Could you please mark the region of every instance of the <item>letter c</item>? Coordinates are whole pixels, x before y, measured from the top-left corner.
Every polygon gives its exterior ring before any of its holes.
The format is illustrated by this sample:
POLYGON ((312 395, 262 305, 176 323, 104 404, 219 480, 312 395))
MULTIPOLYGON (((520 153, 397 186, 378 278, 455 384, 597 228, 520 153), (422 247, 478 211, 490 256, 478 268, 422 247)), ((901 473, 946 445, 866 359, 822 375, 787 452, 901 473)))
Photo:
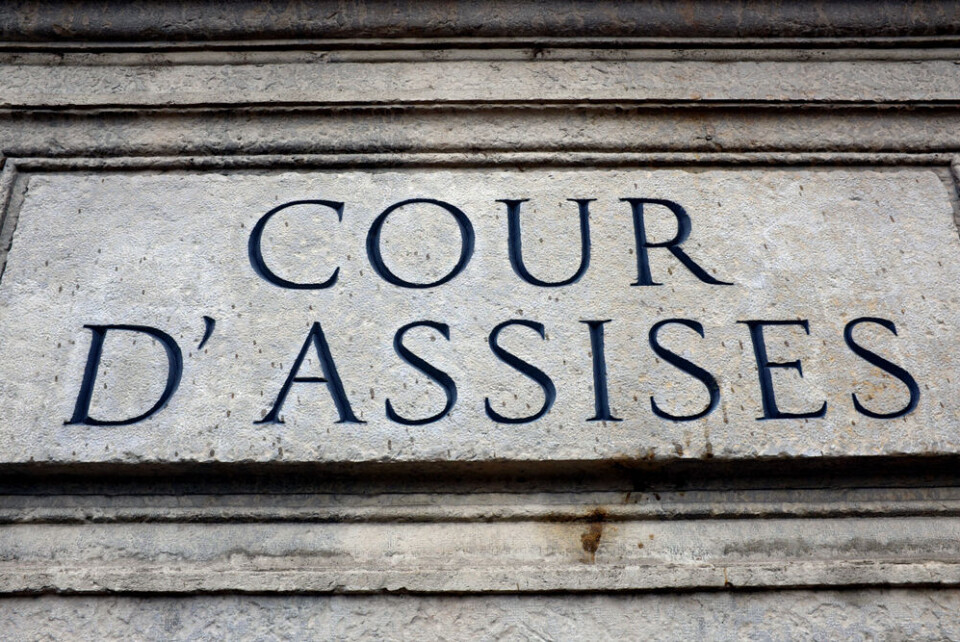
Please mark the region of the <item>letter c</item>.
POLYGON ((261 217, 252 230, 249 238, 248 249, 249 258, 254 271, 265 280, 279 287, 290 289, 308 290, 329 288, 336 283, 339 272, 339 266, 335 269, 331 277, 320 283, 296 283, 280 277, 267 267, 264 260, 261 246, 263 233, 267 223, 277 213, 292 206, 310 204, 325 206, 335 211, 338 221, 342 221, 344 203, 322 200, 296 200, 281 205, 274 208, 261 217))

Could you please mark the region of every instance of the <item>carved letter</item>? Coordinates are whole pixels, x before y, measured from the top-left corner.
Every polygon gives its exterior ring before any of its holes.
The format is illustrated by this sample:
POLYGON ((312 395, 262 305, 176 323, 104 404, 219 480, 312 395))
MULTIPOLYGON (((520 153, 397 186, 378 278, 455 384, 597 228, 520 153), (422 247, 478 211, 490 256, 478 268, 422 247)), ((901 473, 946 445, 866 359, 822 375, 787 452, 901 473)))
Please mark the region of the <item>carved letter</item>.
POLYGON ((372 266, 379 276, 388 282, 399 287, 422 289, 439 286, 453 279, 466 267, 473 253, 475 238, 474 230, 467 216, 459 209, 448 203, 437 200, 420 198, 406 200, 393 204, 381 213, 374 221, 368 233, 366 244, 368 258, 372 266), (452 214, 458 225, 461 237, 461 248, 458 262, 450 272, 439 280, 428 283, 413 283, 402 279, 389 270, 383 260, 380 248, 380 237, 384 223, 392 212, 406 205, 424 203, 436 205, 452 214))
POLYGON ((777 406, 770 369, 775 368, 795 369, 803 377, 801 364, 799 360, 787 362, 769 362, 767 355, 763 331, 765 326, 785 326, 794 325, 801 326, 809 336, 809 324, 807 320, 746 320, 737 322, 748 326, 753 344, 758 371, 764 415, 757 420, 798 418, 819 418, 825 415, 827 407, 826 401, 818 410, 804 413, 790 413, 780 411, 777 406))
POLYGON ((720 396, 719 387, 715 378, 709 372, 675 353, 661 346, 658 341, 658 333, 663 326, 673 323, 683 325, 697 332, 701 337, 705 337, 702 325, 696 321, 677 318, 664 320, 655 324, 649 331, 649 342, 654 352, 666 362, 698 379, 706 387, 709 394, 709 402, 703 410, 692 415, 684 416, 677 416, 667 413, 659 408, 652 395, 650 401, 652 410, 658 417, 674 421, 686 421, 695 420, 707 415, 715 409, 719 402, 720 396))
POLYGON ((289 207, 298 205, 311 204, 324 206, 334 210, 338 217, 338 221, 342 221, 344 203, 322 200, 298 200, 283 204, 269 211, 256 224, 250 234, 248 245, 248 252, 251 264, 256 273, 267 281, 277 286, 289 289, 302 289, 307 290, 328 288, 337 282, 339 267, 335 269, 332 275, 326 281, 319 283, 296 283, 278 276, 267 267, 263 258, 261 245, 263 232, 268 221, 278 212, 289 207))
POLYGON ((503 416, 494 411, 488 398, 484 399, 486 413, 490 418, 499 423, 514 424, 533 422, 547 413, 552 406, 556 398, 556 389, 551 379, 542 371, 503 349, 498 343, 499 334, 503 329, 512 325, 519 325, 533 329, 543 338, 545 338, 545 329, 541 323, 525 320, 514 319, 506 321, 496 326, 492 331, 489 337, 489 344, 491 349, 498 358, 535 382, 543 389, 545 397, 542 407, 534 414, 527 417, 513 418, 503 416))
POLYGON ((576 282, 584 275, 588 268, 590 259, 589 214, 589 203, 597 199, 566 199, 578 203, 579 211, 581 250, 581 257, 580 264, 576 272, 568 279, 554 282, 543 281, 531 275, 525 267, 522 256, 522 247, 520 217, 520 210, 521 204, 529 199, 512 200, 502 199, 497 201, 507 204, 509 258, 514 271, 526 282, 541 287, 558 287, 568 285, 576 282))
POLYGON ((654 282, 649 268, 648 248, 666 248, 689 270, 701 281, 714 285, 732 285, 732 283, 722 282, 710 275, 689 257, 680 246, 690 235, 692 227, 690 218, 682 206, 672 201, 660 199, 632 198, 622 198, 621 201, 629 202, 632 209, 637 255, 638 280, 632 286, 655 286, 664 284, 654 282), (644 223, 644 204, 660 205, 670 210, 678 221, 678 233, 669 241, 653 243, 647 241, 644 223))
POLYGON ((402 327, 396 332, 393 343, 395 351, 406 362, 424 374, 444 389, 447 400, 443 409, 437 414, 421 419, 408 419, 396 414, 389 398, 385 402, 387 417, 391 420, 406 425, 424 425, 441 419, 451 411, 457 399, 457 389, 455 383, 449 375, 433 366, 413 353, 403 345, 402 340, 408 330, 418 327, 429 327, 438 331, 449 341, 450 337, 448 325, 430 321, 421 321, 408 324, 402 327))
POLYGON ((280 411, 293 383, 326 383, 339 414, 339 420, 335 423, 366 423, 355 416, 350 405, 321 327, 320 322, 314 322, 309 333, 271 410, 263 419, 255 422, 255 424, 272 423, 285 423, 279 416, 280 411), (297 374, 312 343, 315 347, 324 377, 298 377, 297 374))
POLYGON ((609 421, 618 422, 623 420, 613 416, 610 409, 608 394, 606 365, 604 349, 604 332, 603 325, 610 322, 610 318, 605 320, 591 320, 579 321, 588 325, 590 335, 593 371, 595 406, 595 416, 586 421, 609 421))
POLYGON ((181 379, 183 368, 182 353, 176 341, 169 335, 156 328, 134 325, 85 325, 92 333, 92 340, 81 386, 72 417, 65 425, 80 424, 98 426, 116 426, 129 425, 146 419, 159 411, 166 405, 177 389, 181 379), (99 420, 89 416, 90 406, 106 334, 110 330, 136 332, 145 334, 159 341, 165 349, 168 361, 168 371, 166 384, 162 395, 150 409, 138 416, 122 420, 99 420))
POLYGON ((877 413, 869 410, 862 405, 855 394, 851 395, 856 410, 865 416, 881 419, 895 418, 907 415, 915 409, 918 403, 920 395, 920 390, 914 378, 904 369, 856 343, 853 337, 853 331, 856 326, 862 323, 877 323, 897 336, 897 331, 893 322, 882 318, 862 317, 851 321, 845 326, 844 333, 845 342, 855 354, 875 366, 897 378, 907 386, 910 396, 908 403, 902 409, 889 413, 877 413))

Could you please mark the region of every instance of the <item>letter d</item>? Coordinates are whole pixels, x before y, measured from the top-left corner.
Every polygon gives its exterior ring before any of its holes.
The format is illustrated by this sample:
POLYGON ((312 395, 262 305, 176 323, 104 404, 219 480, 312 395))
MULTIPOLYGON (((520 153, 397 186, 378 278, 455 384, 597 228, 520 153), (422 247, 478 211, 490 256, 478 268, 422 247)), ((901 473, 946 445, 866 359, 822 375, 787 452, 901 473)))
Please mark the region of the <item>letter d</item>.
POLYGON ((143 420, 151 416, 163 408, 175 392, 180 382, 183 368, 182 352, 174 339, 158 329, 146 326, 128 325, 85 325, 93 334, 83 379, 72 417, 65 425, 80 424, 98 426, 112 426, 129 425, 143 420), (168 374, 165 388, 159 400, 148 410, 142 414, 132 418, 121 420, 99 420, 89 416, 91 400, 102 354, 104 340, 108 330, 120 330, 145 334, 160 341, 165 349, 168 360, 168 374))

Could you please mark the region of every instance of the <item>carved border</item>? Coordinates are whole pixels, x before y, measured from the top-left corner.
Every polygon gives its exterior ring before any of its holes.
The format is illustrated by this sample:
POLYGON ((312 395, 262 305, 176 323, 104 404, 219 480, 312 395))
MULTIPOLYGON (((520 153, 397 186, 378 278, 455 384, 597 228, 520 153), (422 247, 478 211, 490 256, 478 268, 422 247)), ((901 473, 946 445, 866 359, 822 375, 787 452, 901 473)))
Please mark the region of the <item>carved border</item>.
MULTIPOLYGON (((772 480, 770 471, 724 484, 658 479, 655 470, 626 469, 583 485, 578 470, 517 485, 494 480, 499 463, 490 462, 488 474, 458 490, 447 484, 464 473, 455 466, 425 483, 422 477, 405 492, 385 492, 375 486, 404 483, 387 468, 343 477, 319 465, 320 482, 285 481, 286 467, 273 468, 274 485, 256 479, 223 485, 199 467, 188 482, 163 485, 168 471, 161 465, 140 472, 140 481, 123 475, 138 472, 135 464, 113 472, 82 464, 62 471, 36 466, 0 470, 0 551, 0 594, 69 593, 377 593, 387 591, 464 594, 676 590, 845 586, 960 586, 960 483, 954 462, 931 458, 894 477, 853 478, 835 488, 837 473, 826 468, 772 480), (943 472, 930 478, 931 466, 943 472)), ((959 163, 947 153, 739 153, 533 153, 329 154, 199 157, 8 158, 0 176, 0 195, 7 205, 0 237, 7 246, 30 172, 96 171, 332 169, 336 168, 526 166, 689 166, 870 167, 927 166, 937 168, 955 195, 959 163)), ((865 464, 857 458, 839 465, 841 478, 865 464)), ((692 472, 707 462, 686 463, 692 472)))
POLYGON ((194 42, 245 40, 261 43, 282 39, 325 38, 334 40, 461 39, 505 38, 518 39, 613 39, 618 40, 651 39, 685 42, 694 39, 737 41, 743 39, 861 42, 865 40, 949 38, 960 33, 960 17, 955 3, 944 0, 924 0, 912 3, 908 10, 895 0, 854 0, 818 3, 814 9, 800 0, 781 2, 751 2, 744 0, 703 0, 693 9, 689 5, 670 3, 562 0, 540 3, 494 0, 480 4, 466 0, 425 0, 411 4, 362 0, 347 4, 331 1, 236 0, 229 11, 212 12, 205 0, 184 0, 143 6, 90 0, 61 0, 41 3, 30 11, 15 3, 0 9, 0 37, 11 42, 141 41, 194 42))

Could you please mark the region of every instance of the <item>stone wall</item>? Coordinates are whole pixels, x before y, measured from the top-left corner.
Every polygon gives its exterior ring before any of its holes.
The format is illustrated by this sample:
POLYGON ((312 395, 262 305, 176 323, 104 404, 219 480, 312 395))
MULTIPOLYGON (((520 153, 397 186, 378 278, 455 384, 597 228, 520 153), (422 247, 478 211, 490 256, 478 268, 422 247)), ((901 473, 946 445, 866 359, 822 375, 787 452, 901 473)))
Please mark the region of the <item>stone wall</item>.
POLYGON ((957 639, 960 560, 960 403, 957 164, 960 152, 960 10, 954 2, 309 2, 95 2, 50 0, 0 5, 0 246, 0 629, 15 639, 299 639, 304 638, 479 639, 957 639), (522 248, 510 238, 510 200, 524 218, 522 248), (776 319, 761 353, 751 320, 776 319), (400 202, 379 237, 369 231, 400 202))

